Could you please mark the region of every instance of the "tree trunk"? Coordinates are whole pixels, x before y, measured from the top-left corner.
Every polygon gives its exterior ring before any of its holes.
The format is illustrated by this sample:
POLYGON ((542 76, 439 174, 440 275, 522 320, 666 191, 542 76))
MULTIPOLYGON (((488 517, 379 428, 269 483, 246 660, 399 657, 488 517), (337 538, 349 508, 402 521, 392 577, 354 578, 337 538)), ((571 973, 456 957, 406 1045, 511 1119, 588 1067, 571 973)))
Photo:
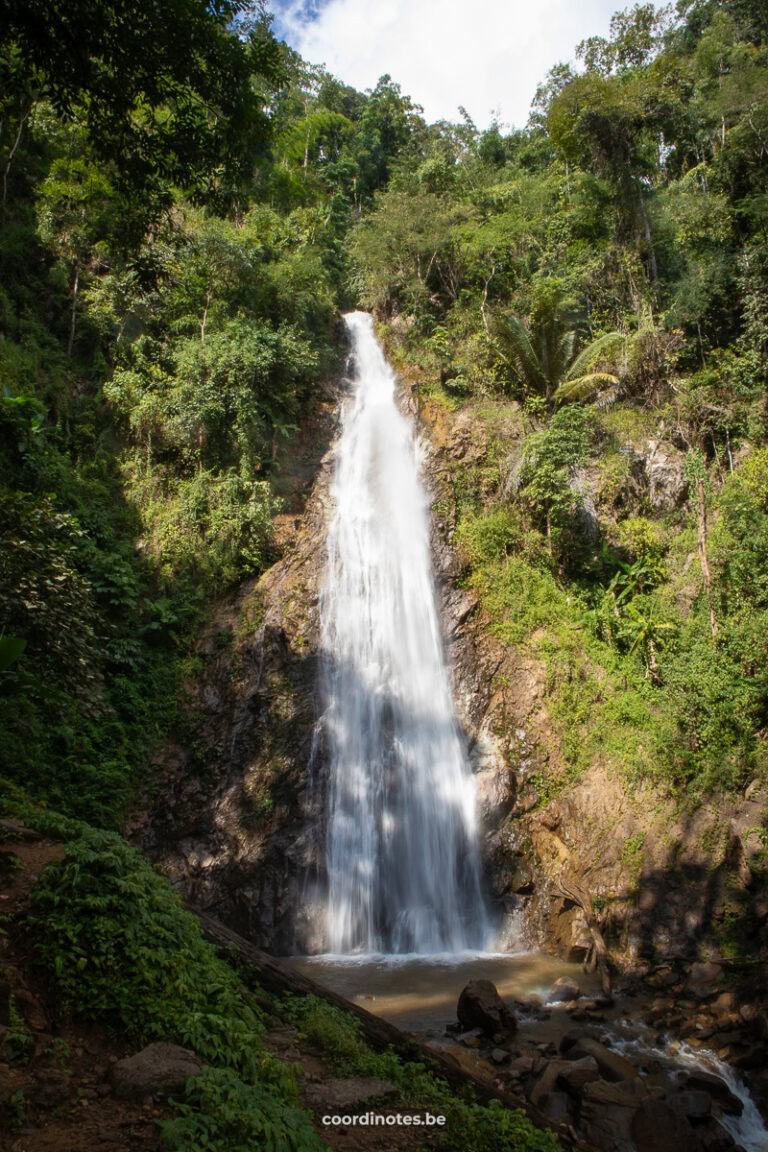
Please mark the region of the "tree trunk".
POLYGON ((79 266, 75 265, 75 276, 73 285, 70 329, 67 348, 67 355, 71 357, 72 353, 76 329, 76 316, 77 300, 79 288, 79 266))
POLYGON ((17 132, 16 137, 9 153, 8 158, 3 174, 2 197, 2 204, 5 209, 7 198, 7 184, 12 162, 21 141, 25 124, 32 108, 32 101, 21 115, 17 132))
POLYGON ((590 957, 587 962, 594 971, 596 967, 600 977, 603 993, 607 996, 611 996, 611 979, 607 947, 598 925, 594 907, 589 893, 574 882, 559 876, 557 885, 562 895, 582 908, 588 928, 592 937, 593 944, 590 957))
POLYGON ((718 633, 718 625, 714 611, 711 574, 708 561, 707 546, 707 517, 706 496, 703 477, 697 477, 695 481, 698 499, 698 547, 700 563, 709 609, 712 634, 714 638, 718 633))
POLYGON ((200 328, 201 336, 201 344, 204 345, 205 341, 205 330, 210 303, 211 302, 212 292, 210 288, 206 294, 205 305, 200 328))
POLYGON ((638 186, 638 199, 645 240, 648 252, 649 268, 653 285, 656 292, 658 292, 658 268, 651 234, 650 225, 643 196, 642 189, 638 186))

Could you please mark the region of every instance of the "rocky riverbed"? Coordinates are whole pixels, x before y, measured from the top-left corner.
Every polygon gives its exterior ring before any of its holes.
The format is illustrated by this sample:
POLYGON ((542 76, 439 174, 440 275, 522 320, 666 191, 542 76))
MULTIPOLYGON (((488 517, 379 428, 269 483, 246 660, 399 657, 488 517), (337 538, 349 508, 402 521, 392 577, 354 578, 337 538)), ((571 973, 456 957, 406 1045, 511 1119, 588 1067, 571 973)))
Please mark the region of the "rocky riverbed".
POLYGON ((557 980, 546 997, 504 1002, 489 980, 470 981, 459 996, 456 1022, 449 1025, 444 1038, 431 1043, 450 1047, 462 1062, 490 1078, 512 1096, 528 1101, 551 1120, 569 1125, 578 1141, 598 1152, 668 1152, 763 1152, 768 1146, 768 1132, 748 1085, 761 1091, 764 1086, 761 1071, 765 1064, 764 1018, 737 1011, 732 992, 715 993, 716 972, 702 965, 693 974, 697 995, 681 1002, 665 996, 639 998, 630 987, 619 991, 616 997, 582 996, 580 986, 569 976, 557 980), (741 1074, 733 1070, 740 1057, 741 1074), (687 1041, 671 1038, 683 1034, 687 1041))

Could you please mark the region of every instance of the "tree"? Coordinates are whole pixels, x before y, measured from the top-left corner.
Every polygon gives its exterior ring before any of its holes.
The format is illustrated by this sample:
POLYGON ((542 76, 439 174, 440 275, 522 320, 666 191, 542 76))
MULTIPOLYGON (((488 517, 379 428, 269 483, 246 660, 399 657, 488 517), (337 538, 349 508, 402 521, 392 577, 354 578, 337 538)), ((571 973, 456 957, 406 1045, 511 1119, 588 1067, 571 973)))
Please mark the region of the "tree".
POLYGON ((589 371, 597 362, 615 353, 625 340, 621 333, 610 333, 592 341, 578 353, 578 332, 569 323, 559 287, 551 286, 540 294, 528 326, 518 317, 495 314, 489 324, 489 334, 504 361, 508 364, 517 383, 524 392, 543 396, 548 404, 571 400, 585 400, 619 384, 618 377, 608 372, 589 371))
POLYGON ((77 311, 83 272, 91 259, 96 245, 110 233, 115 211, 114 191, 105 176, 81 158, 62 158, 53 162, 48 176, 41 186, 38 208, 39 233, 43 241, 56 250, 68 267, 71 287, 70 323, 67 344, 67 354, 72 355, 77 323, 77 311))
POLYGON ((227 28, 232 19, 245 5, 244 0, 69 0, 0 0, 0 24, 4 29, 4 40, 17 45, 24 65, 18 84, 34 78, 41 96, 49 100, 60 114, 79 117, 86 125, 92 146, 101 159, 113 162, 126 186, 142 190, 169 182, 195 187, 202 197, 250 173, 254 158, 265 148, 270 126, 262 102, 250 80, 253 74, 279 81, 279 47, 262 23, 245 44, 227 28))
POLYGON ((554 554, 554 536, 557 543, 572 530, 574 523, 574 512, 581 504, 581 497, 573 482, 574 476, 588 455, 592 432, 587 413, 572 404, 562 409, 553 416, 547 428, 532 435, 526 442, 521 477, 525 495, 539 513, 543 515, 548 548, 554 554))

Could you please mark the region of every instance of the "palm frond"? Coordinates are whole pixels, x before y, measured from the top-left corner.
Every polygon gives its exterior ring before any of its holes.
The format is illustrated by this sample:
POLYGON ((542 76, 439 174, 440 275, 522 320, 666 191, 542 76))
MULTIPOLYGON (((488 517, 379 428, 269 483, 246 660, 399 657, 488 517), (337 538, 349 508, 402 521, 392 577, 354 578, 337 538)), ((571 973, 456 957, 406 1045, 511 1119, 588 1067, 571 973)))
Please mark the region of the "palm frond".
POLYGON ((491 333, 510 362, 522 385, 531 391, 541 391, 543 385, 542 372, 539 360, 526 327, 518 317, 512 316, 502 317, 494 316, 491 321, 491 333))
POLYGON ((575 379, 564 382, 555 392, 555 399, 559 402, 566 400, 585 400, 593 398, 608 388, 619 386, 619 379, 614 374, 597 372, 585 374, 575 379))
POLYGON ((591 342, 577 355, 570 365, 565 376, 566 381, 572 380, 582 376, 592 368, 599 359, 613 356, 626 342, 626 336, 619 332, 611 332, 591 342))

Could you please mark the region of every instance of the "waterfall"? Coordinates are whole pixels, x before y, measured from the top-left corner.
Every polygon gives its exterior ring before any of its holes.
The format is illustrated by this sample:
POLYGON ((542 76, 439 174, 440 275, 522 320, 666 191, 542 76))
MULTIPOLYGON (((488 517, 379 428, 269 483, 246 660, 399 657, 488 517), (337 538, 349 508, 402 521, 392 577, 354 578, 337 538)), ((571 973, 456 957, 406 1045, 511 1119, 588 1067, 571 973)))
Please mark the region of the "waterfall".
POLYGON ((327 942, 332 952, 439 953, 481 948, 487 944, 488 924, 481 883, 474 785, 464 743, 454 715, 448 669, 445 662, 431 567, 428 506, 419 475, 414 433, 395 403, 395 376, 375 338, 372 317, 359 311, 344 317, 352 340, 353 370, 337 448, 332 493, 335 509, 328 531, 326 576, 321 598, 323 723, 330 755, 327 843, 327 942))

